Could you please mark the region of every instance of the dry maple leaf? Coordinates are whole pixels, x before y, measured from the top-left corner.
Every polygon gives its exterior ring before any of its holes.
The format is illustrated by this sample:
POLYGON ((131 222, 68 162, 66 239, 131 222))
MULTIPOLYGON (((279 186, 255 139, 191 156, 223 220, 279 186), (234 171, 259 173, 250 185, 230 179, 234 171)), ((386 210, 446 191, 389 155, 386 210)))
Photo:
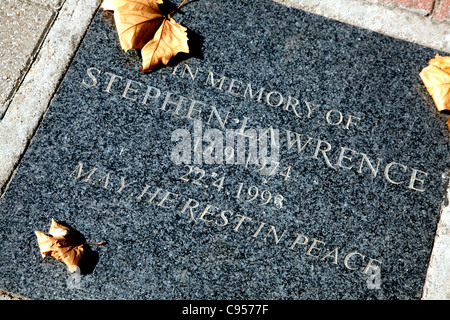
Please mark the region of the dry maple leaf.
POLYGON ((166 16, 162 14, 158 5, 163 3, 163 0, 104 0, 101 6, 102 10, 107 10, 114 11, 114 18, 121 46, 124 51, 131 49, 140 49, 143 61, 141 71, 146 72, 154 68, 161 63, 166 65, 170 59, 180 52, 189 53, 187 29, 176 22, 170 16, 173 12, 166 16))
MULTIPOLYGON (((432 97, 435 103, 438 110, 443 111, 445 110, 450 111, 450 57, 444 57, 437 55, 435 58, 430 60, 429 65, 421 71, 420 76, 427 89, 429 93, 432 97)), ((450 127, 450 117, 446 124, 450 127)))
POLYGON ((84 246, 86 244, 96 244, 98 245, 103 244, 103 241, 99 243, 85 243, 83 238, 80 234, 68 227, 52 219, 50 230, 48 235, 40 231, 35 231, 41 254, 43 258, 50 256, 66 264, 71 272, 75 272, 80 265, 81 260, 85 251, 84 246))

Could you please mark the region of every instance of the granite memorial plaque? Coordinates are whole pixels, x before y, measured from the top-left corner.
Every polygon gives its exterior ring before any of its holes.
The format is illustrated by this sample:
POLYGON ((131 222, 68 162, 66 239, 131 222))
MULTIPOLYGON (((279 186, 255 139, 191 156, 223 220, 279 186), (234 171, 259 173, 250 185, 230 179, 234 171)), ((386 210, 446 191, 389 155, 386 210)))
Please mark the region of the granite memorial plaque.
POLYGON ((112 13, 99 10, 0 204, 0 289, 37 299, 417 299, 421 297, 445 189, 443 175, 450 166, 448 131, 444 115, 438 113, 419 77, 420 71, 440 52, 264 0, 248 2, 203 0, 190 3, 173 17, 189 29, 191 54, 180 54, 167 65, 149 73, 140 73, 141 59, 138 51, 121 51, 112 13), (48 232, 52 217, 80 231, 88 242, 106 241, 104 246, 92 247, 80 272, 69 273, 64 264, 52 258, 42 259, 34 231, 48 232))

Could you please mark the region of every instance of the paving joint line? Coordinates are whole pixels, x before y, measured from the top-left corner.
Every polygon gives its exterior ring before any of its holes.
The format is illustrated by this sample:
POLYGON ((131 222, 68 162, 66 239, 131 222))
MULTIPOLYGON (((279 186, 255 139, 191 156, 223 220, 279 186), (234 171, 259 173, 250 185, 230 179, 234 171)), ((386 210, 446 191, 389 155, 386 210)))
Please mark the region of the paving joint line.
POLYGON ((18 90, 23 83, 23 82, 26 77, 28 72, 32 67, 34 63, 42 48, 43 44, 55 22, 59 15, 59 11, 54 11, 52 15, 44 29, 41 34, 37 43, 30 56, 25 64, 24 68, 21 70, 21 74, 15 86, 11 90, 5 100, 5 107, 2 114, 0 114, 0 122, 2 121, 10 106, 18 90))

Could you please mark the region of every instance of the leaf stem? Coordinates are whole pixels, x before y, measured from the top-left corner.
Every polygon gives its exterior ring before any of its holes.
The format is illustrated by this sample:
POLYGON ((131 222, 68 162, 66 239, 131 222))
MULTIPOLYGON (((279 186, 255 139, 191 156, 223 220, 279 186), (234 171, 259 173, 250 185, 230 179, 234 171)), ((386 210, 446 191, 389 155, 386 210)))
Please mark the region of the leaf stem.
POLYGON ((174 10, 170 13, 168 15, 169 18, 175 11, 176 13, 176 10, 180 9, 184 4, 186 0, 182 0, 184 1, 174 10))
POLYGON ((103 245, 104 243, 104 241, 102 241, 98 243, 91 243, 85 242, 85 244, 90 245, 103 245))

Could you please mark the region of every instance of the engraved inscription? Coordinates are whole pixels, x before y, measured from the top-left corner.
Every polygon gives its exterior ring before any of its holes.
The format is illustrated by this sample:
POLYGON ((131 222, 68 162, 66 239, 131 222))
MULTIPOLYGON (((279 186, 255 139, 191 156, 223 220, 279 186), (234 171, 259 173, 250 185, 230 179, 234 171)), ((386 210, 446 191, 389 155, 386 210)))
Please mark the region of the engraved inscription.
POLYGON ((192 124, 191 129, 181 128, 174 129, 167 142, 171 146, 168 155, 173 164, 180 167, 170 178, 174 183, 173 187, 158 185, 158 181, 144 183, 97 168, 85 168, 79 162, 67 176, 119 197, 152 205, 182 217, 194 226, 199 223, 225 232, 245 234, 248 242, 258 240, 295 255, 301 255, 319 262, 342 266, 346 269, 364 274, 369 288, 379 289, 382 261, 367 254, 354 249, 349 250, 329 243, 323 239, 310 235, 307 230, 299 230, 297 225, 281 227, 244 212, 247 208, 262 210, 282 220, 283 214, 289 211, 290 201, 287 192, 297 180, 301 178, 299 164, 322 167, 332 172, 339 171, 352 176, 362 176, 373 185, 387 184, 414 192, 424 192, 427 187, 429 173, 414 166, 394 159, 386 159, 371 151, 369 145, 365 151, 353 145, 354 138, 360 132, 366 119, 360 114, 352 114, 339 109, 304 100, 278 89, 231 77, 209 70, 190 66, 186 63, 176 65, 167 76, 186 80, 194 89, 192 95, 185 95, 173 90, 163 90, 155 86, 93 67, 87 68, 80 83, 85 90, 95 90, 102 95, 114 95, 120 99, 148 106, 163 116, 181 118, 192 124), (241 166, 250 174, 259 173, 263 178, 258 182, 227 177, 219 168, 232 165, 241 166), (226 101, 243 101, 252 105, 245 114, 235 111, 240 105, 212 104, 202 96, 203 90, 227 97, 226 101), (275 108, 292 122, 282 121, 258 127, 260 114, 275 108), (194 194, 216 194, 235 204, 240 209, 231 209, 222 204, 199 200, 194 194), (308 123, 335 129, 329 131, 342 133, 338 136, 308 133, 308 123), (189 194, 183 194, 179 186, 189 186, 189 194), (290 123, 303 124, 294 128, 289 127, 290 123), (375 184, 375 179, 382 180, 384 184, 375 184), (278 191, 280 184, 284 184, 284 191, 278 191), (348 136, 347 143, 341 136, 348 136), (296 161, 303 158, 309 161, 296 161))
MULTIPOLYGON (((287 128, 275 128, 271 126, 260 129, 259 139, 255 139, 257 131, 249 127, 250 118, 244 116, 235 123, 229 119, 237 119, 230 112, 204 102, 186 97, 170 91, 163 92, 158 88, 127 79, 109 72, 102 72, 99 68, 89 67, 80 84, 91 89, 99 85, 98 77, 105 76, 107 84, 99 90, 109 94, 119 94, 122 98, 145 104, 152 100, 157 110, 190 120, 194 122, 194 132, 191 133, 184 129, 176 129, 171 138, 176 141, 182 139, 172 151, 172 159, 174 163, 195 164, 254 164, 260 166, 261 174, 274 175, 283 167, 288 168, 291 174, 296 168, 291 163, 283 163, 282 154, 296 152, 300 157, 314 160, 332 170, 339 170, 367 176, 371 179, 380 178, 391 184, 397 185, 416 192, 425 192, 428 173, 413 166, 398 162, 393 159, 383 159, 365 150, 356 150, 350 146, 337 145, 330 140, 312 136, 303 132, 295 132, 287 128), (246 139, 250 138, 257 142, 261 152, 257 153, 250 144, 248 151, 241 147, 234 148, 234 139, 236 135, 246 139), (260 147, 269 140, 260 138, 265 134, 270 137, 270 158, 267 154, 269 148, 260 147), (203 134, 202 124, 217 127, 206 130, 203 134), (202 146, 205 141, 208 147, 202 146)), ((243 99, 251 99, 257 102, 265 102, 270 107, 281 106, 284 100, 288 104, 282 109, 298 115, 302 114, 302 119, 309 119, 320 106, 314 106, 309 102, 300 103, 298 99, 289 96, 285 98, 280 92, 253 88, 250 84, 245 84, 241 81, 218 76, 208 71, 204 84, 218 91, 239 96, 243 99), (239 95, 238 87, 243 90, 239 95), (223 88, 228 82, 228 89, 223 88)), ((345 114, 337 109, 331 109, 324 114, 325 125, 340 126, 345 130, 351 131, 356 129, 363 118, 356 115, 345 114)), ((175 68, 171 74, 199 82, 201 69, 192 70, 185 64, 182 73, 175 68)))
POLYGON ((269 190, 253 185, 244 187, 245 183, 240 181, 235 188, 231 190, 224 189, 225 177, 224 175, 218 178, 215 174, 208 175, 205 170, 199 168, 186 165, 186 173, 178 177, 178 179, 205 188, 209 188, 218 192, 223 192, 227 195, 232 195, 235 199, 250 203, 268 207, 274 210, 280 210, 283 206, 283 201, 285 198, 280 194, 274 194, 269 190))
MULTIPOLYGON (((116 175, 112 172, 100 173, 106 170, 95 167, 87 169, 81 162, 74 165, 74 169, 67 174, 68 178, 75 179, 81 183, 87 183, 100 189, 105 189, 105 192, 119 193, 126 194, 131 201, 141 201, 183 216, 189 222, 200 222, 215 228, 224 228, 224 232, 233 232, 246 233, 249 239, 256 239, 278 247, 282 250, 288 250, 296 255, 304 254, 310 258, 320 262, 343 266, 349 270, 356 271, 370 276, 375 272, 379 272, 382 264, 381 260, 369 257, 357 251, 346 252, 340 247, 329 247, 325 241, 297 232, 294 227, 283 229, 269 223, 220 206, 213 203, 202 203, 197 199, 178 193, 170 191, 160 186, 143 185, 134 180, 127 183, 128 178, 116 175), (108 184, 104 184, 106 175, 108 178, 108 184), (98 180, 104 183, 98 184, 98 180)), ((252 185, 248 190, 253 189, 248 193, 254 197, 257 187, 252 185)))

